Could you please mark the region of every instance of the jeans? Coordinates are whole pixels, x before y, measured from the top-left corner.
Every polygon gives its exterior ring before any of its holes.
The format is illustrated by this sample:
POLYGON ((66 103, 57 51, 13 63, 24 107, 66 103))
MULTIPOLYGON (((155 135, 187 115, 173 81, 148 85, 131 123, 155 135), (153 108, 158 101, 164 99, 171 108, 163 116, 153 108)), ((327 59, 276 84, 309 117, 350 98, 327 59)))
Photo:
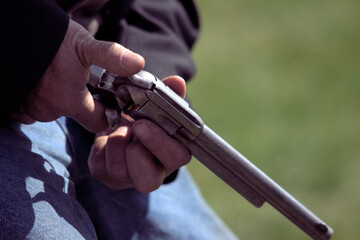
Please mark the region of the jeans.
POLYGON ((64 117, 52 122, 27 125, 9 121, 0 125, 0 179, 1 183, 0 194, 0 239, 144 239, 215 239, 237 239, 210 208, 203 199, 197 187, 185 167, 181 168, 175 181, 163 185, 157 190, 148 194, 141 193, 133 189, 121 190, 111 190, 92 178, 87 167, 87 158, 93 139, 91 135, 71 120, 64 117))

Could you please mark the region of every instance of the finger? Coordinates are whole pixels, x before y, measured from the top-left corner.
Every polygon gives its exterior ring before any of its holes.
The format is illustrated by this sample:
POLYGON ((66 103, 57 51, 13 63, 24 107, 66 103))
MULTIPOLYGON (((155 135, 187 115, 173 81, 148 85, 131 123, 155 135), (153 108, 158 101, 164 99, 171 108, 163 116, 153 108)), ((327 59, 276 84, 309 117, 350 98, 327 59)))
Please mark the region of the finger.
POLYGON ((179 76, 170 76, 163 79, 164 84, 165 84, 168 86, 176 93, 181 97, 184 98, 186 93, 186 83, 184 79, 179 76))
POLYGON ((88 41, 84 50, 85 61, 90 65, 93 64, 97 65, 115 74, 122 76, 129 76, 134 74, 140 71, 145 66, 145 61, 143 57, 116 43, 96 40, 92 38, 92 41, 88 41))
POLYGON ((84 97, 80 98, 79 96, 79 101, 77 104, 76 111, 69 116, 79 123, 85 128, 91 132, 99 132, 105 130, 109 127, 105 114, 105 106, 101 103, 93 98, 90 92, 85 89, 83 92, 84 97))
POLYGON ((107 170, 106 166, 107 156, 107 150, 106 152, 108 141, 108 136, 104 135, 96 138, 92 147, 88 160, 88 164, 91 175, 96 179, 105 185, 113 189, 124 189, 129 188, 133 186, 128 177, 125 181, 120 182, 112 177, 107 170))
POLYGON ((127 147, 131 140, 131 136, 130 129, 124 126, 117 129, 116 131, 109 135, 106 148, 106 169, 110 177, 113 181, 117 182, 122 186, 127 183, 128 186, 130 182, 129 175, 127 169, 127 165, 125 151, 127 147))
POLYGON ((166 176, 165 170, 161 164, 155 160, 153 156, 138 140, 134 140, 128 147, 126 151, 127 163, 130 178, 133 184, 134 188, 141 192, 146 193, 156 190, 163 182, 166 176))
POLYGON ((94 142, 92 146, 88 160, 88 165, 91 175, 98 180, 101 181, 108 179, 106 170, 105 157, 106 157, 105 152, 107 140, 108 137, 105 135, 106 136, 97 137, 94 142))
POLYGON ((170 174, 171 172, 188 163, 191 158, 190 154, 183 144, 174 139, 170 137, 158 126, 150 121, 146 120, 139 120, 134 123, 132 127, 134 134, 145 147, 159 160, 166 170, 166 174, 170 174))

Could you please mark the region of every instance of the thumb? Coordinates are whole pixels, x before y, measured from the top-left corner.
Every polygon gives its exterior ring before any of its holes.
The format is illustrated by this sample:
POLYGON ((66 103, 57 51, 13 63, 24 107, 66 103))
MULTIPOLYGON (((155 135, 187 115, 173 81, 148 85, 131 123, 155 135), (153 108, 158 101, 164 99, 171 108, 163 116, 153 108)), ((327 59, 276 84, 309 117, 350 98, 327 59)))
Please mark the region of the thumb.
POLYGON ((138 73, 145 66, 145 61, 143 57, 133 52, 119 44, 112 42, 101 41, 93 39, 90 41, 88 41, 86 45, 83 49, 84 56, 86 62, 90 65, 94 64, 107 70, 117 75, 124 76, 129 76, 138 73))

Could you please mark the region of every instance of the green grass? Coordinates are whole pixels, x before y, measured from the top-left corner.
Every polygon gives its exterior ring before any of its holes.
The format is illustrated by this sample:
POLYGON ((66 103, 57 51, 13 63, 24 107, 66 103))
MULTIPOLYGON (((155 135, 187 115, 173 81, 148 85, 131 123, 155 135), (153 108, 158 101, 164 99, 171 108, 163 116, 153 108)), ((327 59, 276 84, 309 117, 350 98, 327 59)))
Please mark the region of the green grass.
MULTIPOLYGON (((281 1, 249 0, 197 0, 202 22, 202 31, 193 56, 199 72, 188 87, 188 92, 196 111, 210 127, 305 205, 335 229, 334 239, 357 239, 360 234, 360 186, 360 124, 360 26, 360 0, 281 1)), ((189 166, 207 201, 241 239, 271 240, 286 239, 308 239, 301 231, 268 205, 257 210, 194 159, 189 166)))

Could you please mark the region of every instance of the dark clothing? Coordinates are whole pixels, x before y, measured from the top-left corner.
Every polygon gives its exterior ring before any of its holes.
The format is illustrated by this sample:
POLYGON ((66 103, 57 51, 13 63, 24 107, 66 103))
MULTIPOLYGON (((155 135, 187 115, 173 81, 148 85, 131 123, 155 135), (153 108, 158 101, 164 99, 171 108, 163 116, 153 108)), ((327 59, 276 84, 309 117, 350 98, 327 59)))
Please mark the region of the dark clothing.
POLYGON ((36 0, 32 1, 26 0, 19 0, 17 1, 3 1, 1 10, 0 21, 2 25, 0 43, 0 76, 1 86, 0 105, 1 119, 13 111, 23 102, 36 83, 41 77, 55 55, 62 41, 67 29, 68 21, 67 15, 59 8, 55 5, 43 0, 36 0))
POLYGON ((145 69, 152 72, 160 78, 175 74, 179 75, 187 80, 196 72, 190 56, 190 52, 198 33, 199 24, 196 9, 192 0, 134 0, 130 1, 120 0, 85 0, 81 1, 71 0, 17 0, 17 1, 4 1, 0 18, 3 25, 2 35, 0 42, 0 63, 2 90, 0 97, 0 111, 3 117, 10 114, 22 103, 38 81, 55 55, 65 35, 68 24, 68 16, 81 24, 98 39, 115 41, 132 50, 142 55, 146 61, 145 69))

